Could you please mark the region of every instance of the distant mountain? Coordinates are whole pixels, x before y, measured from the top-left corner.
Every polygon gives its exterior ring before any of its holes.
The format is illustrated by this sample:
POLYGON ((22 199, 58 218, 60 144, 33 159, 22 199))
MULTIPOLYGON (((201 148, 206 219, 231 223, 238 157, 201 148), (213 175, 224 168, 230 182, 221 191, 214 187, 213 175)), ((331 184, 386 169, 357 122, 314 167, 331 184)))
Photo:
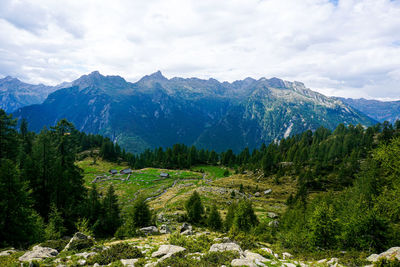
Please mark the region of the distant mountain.
POLYGON ((340 100, 358 110, 362 112, 372 118, 380 122, 388 121, 393 123, 400 118, 400 101, 387 101, 371 100, 363 99, 339 98, 340 100))
POLYGON ((74 123, 79 130, 91 133, 99 133, 110 137, 132 152, 140 152, 147 148, 171 146, 176 143, 183 143, 220 151, 232 148, 235 152, 247 147, 254 148, 262 144, 310 129, 314 130, 320 126, 324 126, 333 129, 338 123, 372 125, 375 121, 339 100, 325 96, 307 89, 302 83, 284 81, 276 78, 268 79, 262 78, 258 80, 249 78, 231 83, 218 81, 214 79, 203 80, 196 78, 177 78, 167 79, 159 72, 144 77, 135 83, 126 82, 121 76, 104 76, 97 72, 93 72, 70 83, 63 83, 63 88, 49 95, 43 104, 30 106, 19 109, 13 114, 19 118, 26 118, 34 131, 40 131, 42 127, 54 125, 59 119, 66 118, 74 123))
POLYGON ((35 85, 24 83, 17 79, 9 76, 6 77, 0 80, 0 108, 4 110, 9 113, 21 107, 30 105, 35 104, 40 104, 47 98, 48 94, 56 90, 57 88, 40 84, 39 85, 35 85))

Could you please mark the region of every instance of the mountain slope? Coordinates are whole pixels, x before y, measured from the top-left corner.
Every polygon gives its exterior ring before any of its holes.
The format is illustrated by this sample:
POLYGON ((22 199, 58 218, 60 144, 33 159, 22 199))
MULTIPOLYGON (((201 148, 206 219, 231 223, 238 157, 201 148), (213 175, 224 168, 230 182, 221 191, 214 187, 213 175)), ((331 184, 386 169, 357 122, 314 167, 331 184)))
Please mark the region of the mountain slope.
POLYGON ((55 87, 47 86, 41 84, 37 85, 33 85, 21 82, 20 80, 8 76, 0 80, 0 108, 7 112, 11 112, 21 107, 30 105, 35 104, 40 104, 45 100, 49 93, 55 91, 56 89, 55 87))
POLYGON ((274 140, 309 129, 314 130, 320 126, 324 126, 333 129, 338 123, 372 125, 375 121, 336 99, 326 97, 308 89, 300 82, 291 83, 276 78, 256 80, 249 78, 231 83, 225 82, 221 83, 215 79, 203 80, 195 78, 186 79, 180 78, 167 79, 159 72, 144 77, 136 83, 130 83, 118 76, 104 76, 97 72, 93 72, 70 83, 64 83, 63 88, 53 93, 42 104, 22 108, 15 112, 15 116, 19 118, 23 117, 27 119, 32 130, 39 131, 44 125, 51 126, 61 119, 66 118, 74 123, 79 130, 91 133, 99 133, 110 137, 132 152, 140 152, 147 148, 171 146, 176 143, 195 144, 201 147, 221 151, 230 148, 239 151, 245 147, 254 148, 264 142, 268 143, 274 140))
POLYGON ((358 110, 362 112, 372 118, 380 122, 388 121, 393 123, 400 118, 400 101, 387 101, 371 100, 363 99, 339 98, 340 100, 358 110))

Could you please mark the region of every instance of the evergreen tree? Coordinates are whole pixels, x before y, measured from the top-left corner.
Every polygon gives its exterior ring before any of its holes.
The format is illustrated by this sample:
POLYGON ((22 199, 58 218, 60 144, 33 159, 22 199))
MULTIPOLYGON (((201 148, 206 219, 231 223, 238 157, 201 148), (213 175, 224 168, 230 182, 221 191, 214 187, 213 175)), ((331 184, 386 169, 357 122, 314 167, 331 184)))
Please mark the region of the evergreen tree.
POLYGON ((222 228, 222 221, 216 205, 213 205, 207 219, 207 226, 211 229, 217 231, 221 230, 222 228))
POLYGON ((128 213, 128 224, 135 228, 145 227, 150 225, 152 215, 148 205, 145 197, 141 195, 134 202, 128 213))
POLYGON ((12 161, 5 159, 0 159, 0 215, 0 246, 13 245, 19 246, 41 241, 43 235, 42 231, 43 225, 43 221, 32 208, 32 201, 30 197, 30 191, 26 182, 21 181, 17 169, 12 161))
POLYGON ((204 213, 204 208, 201 201, 199 194, 195 190, 187 201, 186 200, 185 207, 189 221, 195 223, 199 223, 202 219, 202 217, 204 213))
POLYGON ((100 217, 95 230, 95 233, 101 236, 113 236, 116 231, 121 225, 120 210, 117 197, 115 194, 114 189, 112 185, 110 185, 104 198, 101 204, 102 208, 100 217))
POLYGON ((225 218, 224 225, 225 231, 229 231, 230 230, 232 226, 234 221, 235 215, 237 208, 237 204, 235 202, 230 205, 229 205, 226 217, 225 218))
POLYGON ((49 216, 49 220, 45 230, 45 238, 48 240, 57 240, 63 237, 63 236, 66 232, 66 228, 64 226, 64 221, 62 217, 60 212, 58 211, 56 206, 52 203, 49 216))
POLYGON ((335 236, 338 229, 337 222, 334 216, 334 211, 332 206, 328 206, 326 202, 321 202, 315 209, 311 217, 309 222, 310 232, 310 239, 313 245, 325 248, 333 247, 335 243, 335 236))
POLYGON ((252 207, 251 201, 247 200, 241 200, 239 203, 235 213, 234 222, 233 220, 233 225, 236 229, 241 231, 248 232, 250 229, 258 224, 258 220, 256 216, 252 207))

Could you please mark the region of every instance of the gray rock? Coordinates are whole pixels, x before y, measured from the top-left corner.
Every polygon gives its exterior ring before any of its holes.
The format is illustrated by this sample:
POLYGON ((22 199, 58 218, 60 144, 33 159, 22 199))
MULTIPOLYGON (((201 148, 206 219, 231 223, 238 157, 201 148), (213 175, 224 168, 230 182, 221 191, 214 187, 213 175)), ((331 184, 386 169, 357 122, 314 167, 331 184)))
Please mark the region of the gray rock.
POLYGON ((182 232, 181 231, 181 235, 193 235, 193 231, 189 229, 187 230, 186 230, 182 232))
POLYGON ((255 262, 255 261, 266 262, 270 260, 268 259, 267 259, 261 255, 257 253, 254 253, 250 251, 246 250, 244 253, 244 257, 249 260, 251 260, 255 262))
POLYGON ((132 267, 136 266, 135 265, 135 263, 137 263, 139 259, 122 259, 120 260, 123 266, 132 267))
POLYGON ((282 254, 282 258, 285 259, 289 259, 293 258, 293 255, 289 254, 291 253, 285 252, 283 253, 282 254))
POLYGON ((378 255, 377 254, 373 254, 368 257, 367 260, 371 262, 375 262, 382 258, 391 259, 396 259, 400 261, 400 247, 393 247, 378 255))
POLYGON ((86 264, 86 260, 85 259, 81 259, 77 261, 78 264, 82 266, 86 264))
POLYGON ((45 258, 54 257, 55 257, 58 255, 58 251, 54 249, 46 247, 42 247, 39 245, 35 246, 34 246, 32 251, 29 251, 20 257, 19 256, 19 261, 26 261, 41 260, 45 258))
POLYGON ((265 190, 264 193, 263 191, 264 195, 270 194, 272 191, 272 189, 267 189, 269 190, 265 190))
POLYGON ((18 252, 13 248, 11 249, 0 252, 0 256, 8 256, 16 252, 18 252))
POLYGON ((242 266, 257 267, 257 266, 254 262, 254 261, 247 259, 234 259, 233 261, 232 259, 231 265, 234 266, 242 266))
POLYGON ((160 228, 159 232, 162 234, 166 234, 171 233, 171 231, 168 226, 169 225, 164 224, 160 226, 160 228))
POLYGON ((276 213, 272 212, 268 212, 267 215, 268 217, 273 219, 278 217, 278 215, 276 213))
POLYGON ((76 232, 78 233, 75 233, 73 237, 70 239, 69 243, 65 246, 64 251, 65 251, 69 250, 70 246, 76 241, 79 240, 86 240, 90 238, 90 237, 80 232, 76 232))
POLYGON ((152 257, 161 257, 167 255, 171 255, 187 250, 184 248, 179 246, 171 245, 161 245, 157 251, 153 253, 152 252, 152 257))
POLYGON ((224 237, 220 238, 216 238, 213 240, 214 242, 223 243, 232 243, 232 240, 228 237, 224 237))
POLYGON ((296 267, 296 265, 292 263, 283 263, 283 266, 290 267, 296 267))
POLYGON ((96 263, 92 266, 95 267, 99 267, 101 266, 97 263, 96 263))
POLYGON ((279 221, 275 220, 271 221, 268 223, 269 228, 270 227, 272 227, 277 228, 279 225, 279 221))
POLYGON ((192 226, 189 224, 185 222, 185 223, 182 224, 180 231, 181 233, 186 231, 188 230, 192 230, 192 226))
POLYGON ((261 197, 261 193, 259 192, 257 192, 253 195, 256 197, 261 197))
POLYGON ((156 226, 150 226, 148 227, 140 228, 140 231, 147 235, 150 235, 159 233, 159 232, 156 226))
POLYGON ((232 251, 236 251, 242 254, 242 250, 241 250, 240 246, 235 243, 216 243, 218 244, 214 244, 211 246, 209 251, 212 252, 217 252, 232 251))

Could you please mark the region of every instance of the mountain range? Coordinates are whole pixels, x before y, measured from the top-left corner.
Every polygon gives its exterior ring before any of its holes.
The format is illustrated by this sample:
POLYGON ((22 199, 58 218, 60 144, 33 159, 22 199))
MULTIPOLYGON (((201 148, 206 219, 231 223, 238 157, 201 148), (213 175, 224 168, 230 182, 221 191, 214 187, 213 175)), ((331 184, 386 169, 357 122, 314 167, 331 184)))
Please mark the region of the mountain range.
POLYGON ((343 102, 357 109, 372 118, 380 122, 388 121, 393 123, 400 118, 400 101, 388 101, 368 100, 363 98, 359 99, 343 98, 338 98, 343 102))
POLYGON ((51 92, 57 90, 57 87, 47 86, 42 84, 36 85, 29 84, 22 82, 16 78, 8 76, 0 80, 0 108, 7 112, 11 112, 21 107, 36 104, 42 103, 51 92))
POLYGON ((74 123, 77 129, 90 133, 102 134, 109 137, 131 152, 142 152, 145 148, 165 147, 180 143, 220 151, 231 148, 236 152, 246 147, 253 148, 307 130, 314 130, 321 126, 333 129, 340 123, 351 124, 373 125, 377 122, 339 99, 324 96, 305 87, 303 83, 286 81, 276 78, 268 79, 264 78, 258 79, 248 78, 230 83, 210 79, 206 80, 195 78, 174 78, 168 79, 158 72, 146 76, 134 83, 129 82, 118 76, 104 76, 95 71, 72 82, 59 85, 55 91, 49 95, 43 103, 23 107, 15 110, 14 117, 28 119, 30 129, 38 132, 45 126, 51 126, 64 117, 74 123))

